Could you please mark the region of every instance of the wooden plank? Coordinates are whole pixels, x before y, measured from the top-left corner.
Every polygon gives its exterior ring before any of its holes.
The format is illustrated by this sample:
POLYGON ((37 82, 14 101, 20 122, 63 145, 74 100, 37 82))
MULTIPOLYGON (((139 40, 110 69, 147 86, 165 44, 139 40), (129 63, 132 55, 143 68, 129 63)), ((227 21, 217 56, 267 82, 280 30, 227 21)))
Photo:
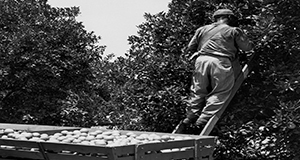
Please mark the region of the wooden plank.
POLYGON ((140 148, 142 148, 143 151, 157 151, 165 149, 181 148, 190 147, 194 147, 194 142, 195 140, 191 139, 193 140, 180 140, 164 142, 155 143, 151 143, 141 144, 137 146, 140 148))
POLYGON ((20 158, 24 158, 38 160, 44 160, 42 153, 38 152, 31 151, 17 150, 13 150, 1 149, 0 147, 0 157, 5 157, 20 158))
POLYGON ((79 144, 63 143, 45 142, 41 142, 41 144, 46 151, 60 152, 61 151, 68 151, 84 153, 102 153, 106 154, 111 153, 112 149, 110 147, 100 146, 87 145, 79 144))
POLYGON ((37 143, 38 142, 33 141, 23 140, 7 139, 1 139, 0 137, 0 145, 14 146, 19 147, 37 148, 39 148, 39 147, 37 143))
POLYGON ((9 128, 17 130, 20 130, 34 132, 41 132, 56 131, 67 130, 71 130, 80 129, 79 127, 75 127, 59 126, 43 125, 26 124, 21 124, 5 123, 0 123, 0 129, 4 129, 9 128))
MULTIPOLYGON (((39 143, 41 144, 46 153, 56 153, 57 154, 61 153, 62 151, 66 151, 79 153, 84 154, 98 154, 109 157, 107 158, 109 159, 114 159, 114 156, 113 151, 111 147, 99 146, 90 145, 74 144, 53 143, 48 142, 43 142, 39 143)), ((50 156, 49 159, 51 159, 50 156)), ((45 154, 47 155, 49 154, 45 154)), ((54 154, 53 155, 51 154, 53 156, 54 154)))
POLYGON ((194 149, 195 144, 195 140, 193 139, 191 140, 182 140, 165 142, 144 144, 137 145, 136 150, 136 154, 135 156, 136 160, 144 160, 144 159, 148 160, 157 159, 161 159, 166 160, 163 158, 168 158, 172 159, 173 158, 178 159, 182 158, 193 157, 194 156, 195 148, 194 149), (187 149, 186 150, 182 150, 185 149, 187 149), (185 148, 190 148, 188 149, 185 148))
POLYGON ((175 151, 167 153, 154 153, 146 154, 141 157, 137 160, 167 160, 180 159, 184 159, 193 158, 194 156, 194 150, 187 150, 185 151, 175 151))
POLYGON ((76 155, 61 154, 47 153, 47 158, 48 156, 49 160, 112 160, 114 159, 110 159, 106 156, 88 156, 76 155))

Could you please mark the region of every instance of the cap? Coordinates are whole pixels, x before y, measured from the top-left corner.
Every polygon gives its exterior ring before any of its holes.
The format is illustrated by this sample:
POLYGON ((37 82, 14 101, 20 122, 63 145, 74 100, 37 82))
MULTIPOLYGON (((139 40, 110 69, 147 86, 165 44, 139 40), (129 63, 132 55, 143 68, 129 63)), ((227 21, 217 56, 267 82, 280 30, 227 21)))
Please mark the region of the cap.
POLYGON ((230 15, 234 16, 234 13, 229 9, 218 9, 218 10, 214 12, 213 16, 215 19, 216 16, 225 15, 230 15))

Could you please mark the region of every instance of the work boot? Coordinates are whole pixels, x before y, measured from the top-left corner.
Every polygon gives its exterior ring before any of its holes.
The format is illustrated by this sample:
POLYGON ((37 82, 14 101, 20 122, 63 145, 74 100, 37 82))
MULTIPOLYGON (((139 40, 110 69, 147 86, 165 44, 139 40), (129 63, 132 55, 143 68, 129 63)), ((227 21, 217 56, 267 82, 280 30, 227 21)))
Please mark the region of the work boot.
POLYGON ((199 135, 205 127, 205 126, 207 123, 207 121, 199 117, 195 123, 197 130, 197 134, 199 135))
POLYGON ((201 127, 201 126, 205 126, 205 125, 207 122, 208 121, 200 117, 196 120, 195 125, 201 127))
POLYGON ((192 124, 194 120, 192 120, 189 118, 185 118, 182 122, 183 124, 188 125, 192 124))

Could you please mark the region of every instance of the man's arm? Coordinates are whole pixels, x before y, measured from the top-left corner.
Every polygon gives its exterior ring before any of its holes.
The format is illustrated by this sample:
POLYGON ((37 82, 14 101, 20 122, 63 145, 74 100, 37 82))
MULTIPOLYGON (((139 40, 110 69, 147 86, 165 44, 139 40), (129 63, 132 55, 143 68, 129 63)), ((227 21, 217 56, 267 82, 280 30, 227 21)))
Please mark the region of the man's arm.
POLYGON ((238 47, 240 49, 244 51, 249 51, 253 49, 254 47, 253 41, 252 43, 247 36, 240 28, 236 28, 236 35, 235 40, 238 47))
POLYGON ((190 41, 187 47, 185 52, 189 52, 189 51, 193 53, 196 52, 199 44, 199 39, 201 35, 200 34, 201 32, 201 28, 197 29, 194 35, 190 41))

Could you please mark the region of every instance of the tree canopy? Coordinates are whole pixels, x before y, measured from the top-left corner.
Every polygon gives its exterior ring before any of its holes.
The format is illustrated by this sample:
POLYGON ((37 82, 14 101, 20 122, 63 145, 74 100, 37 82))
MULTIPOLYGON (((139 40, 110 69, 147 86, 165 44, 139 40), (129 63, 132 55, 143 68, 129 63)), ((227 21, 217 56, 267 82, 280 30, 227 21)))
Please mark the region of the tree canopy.
POLYGON ((75 122, 69 123, 73 116, 77 116, 80 125, 87 116, 87 111, 92 109, 84 108, 86 106, 93 107, 89 103, 88 96, 92 93, 89 91, 95 88, 92 85, 95 80, 95 64, 100 63, 104 47, 95 45, 100 39, 92 33, 88 33, 84 28, 82 24, 76 21, 76 17, 79 13, 79 8, 75 7, 69 8, 55 8, 48 5, 46 0, 41 0, 25 1, 21 0, 11 1, 0 1, 0 37, 1 35, 0 52, 0 109, 2 122, 11 121, 21 123, 27 123, 50 124, 62 125, 69 124, 75 125, 75 122))

